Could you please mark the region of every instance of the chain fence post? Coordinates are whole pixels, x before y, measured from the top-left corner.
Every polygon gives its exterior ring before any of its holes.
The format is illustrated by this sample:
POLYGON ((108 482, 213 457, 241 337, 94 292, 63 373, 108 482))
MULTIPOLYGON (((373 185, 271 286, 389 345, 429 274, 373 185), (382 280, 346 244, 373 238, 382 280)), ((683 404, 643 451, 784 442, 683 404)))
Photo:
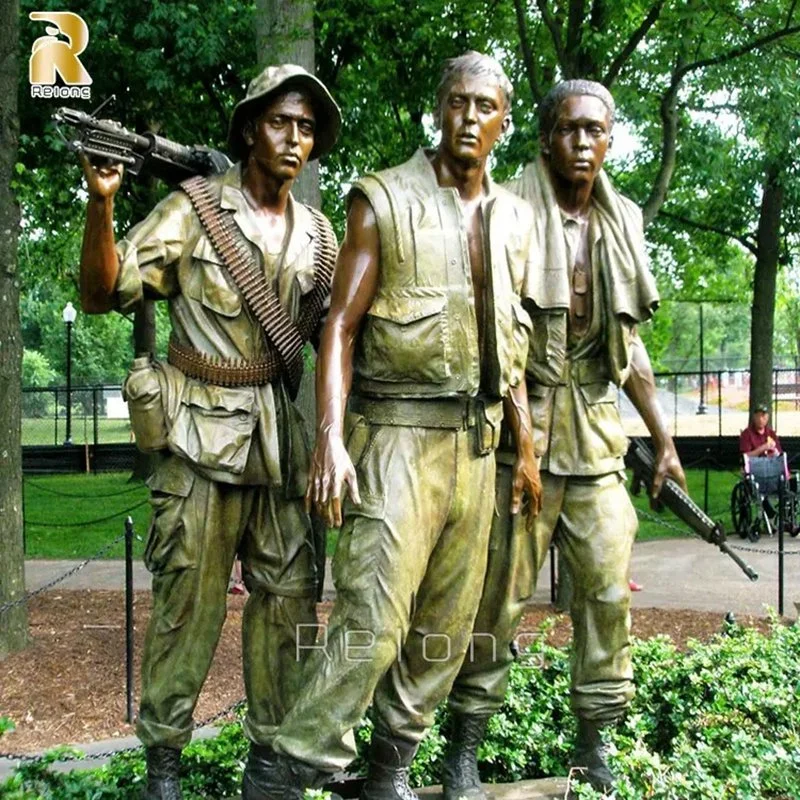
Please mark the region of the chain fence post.
POLYGON ((128 723, 133 723, 133 696, 134 692, 133 671, 134 652, 133 625, 133 545, 134 529, 132 517, 128 516, 125 521, 125 594, 126 616, 126 684, 127 718, 128 723))

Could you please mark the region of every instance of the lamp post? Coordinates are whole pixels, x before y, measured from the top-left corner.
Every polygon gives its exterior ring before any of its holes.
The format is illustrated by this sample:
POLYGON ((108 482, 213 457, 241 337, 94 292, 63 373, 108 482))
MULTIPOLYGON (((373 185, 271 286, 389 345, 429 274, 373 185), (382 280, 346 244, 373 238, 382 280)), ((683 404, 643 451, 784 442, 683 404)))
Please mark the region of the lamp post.
POLYGON ((63 309, 62 318, 66 326, 66 392, 67 396, 66 401, 66 433, 64 443, 66 445, 72 445, 71 428, 71 336, 72 326, 77 316, 77 312, 72 303, 69 301, 63 309))
POLYGON ((705 376, 704 353, 704 328, 703 303, 699 302, 699 323, 700 345, 700 398, 696 414, 703 415, 707 413, 708 408, 705 402, 705 376))

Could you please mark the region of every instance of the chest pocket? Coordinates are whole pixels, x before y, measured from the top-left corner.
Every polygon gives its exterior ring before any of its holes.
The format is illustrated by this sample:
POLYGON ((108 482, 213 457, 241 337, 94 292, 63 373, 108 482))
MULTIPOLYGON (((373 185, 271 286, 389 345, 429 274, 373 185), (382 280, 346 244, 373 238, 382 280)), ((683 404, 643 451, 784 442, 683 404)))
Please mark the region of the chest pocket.
POLYGON ((448 359, 447 297, 445 293, 430 294, 408 289, 378 296, 368 311, 362 333, 356 368, 359 374, 370 379, 392 382, 444 383, 450 374, 448 359))
POLYGON ((224 317, 235 317, 241 312, 242 304, 241 298, 219 256, 205 237, 201 237, 193 252, 191 262, 181 280, 182 290, 187 297, 200 303, 207 308, 224 317))

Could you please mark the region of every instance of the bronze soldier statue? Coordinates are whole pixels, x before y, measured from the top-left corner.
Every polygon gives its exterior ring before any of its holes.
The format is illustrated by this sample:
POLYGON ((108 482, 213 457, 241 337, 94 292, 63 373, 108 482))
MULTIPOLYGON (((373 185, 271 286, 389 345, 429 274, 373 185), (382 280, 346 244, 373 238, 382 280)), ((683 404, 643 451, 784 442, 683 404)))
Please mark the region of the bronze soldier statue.
POLYGON ((531 217, 529 205, 492 183, 486 170, 487 156, 509 123, 510 84, 496 60, 473 52, 447 62, 438 93, 437 119, 443 135, 437 150, 420 150, 405 164, 359 179, 350 193, 347 232, 338 260, 328 320, 322 338, 317 380, 318 432, 307 494, 333 526, 343 525, 332 567, 338 595, 325 634, 304 671, 305 693, 277 731, 272 753, 263 750, 259 779, 245 791, 245 800, 294 800, 351 761, 355 754, 353 731, 374 697, 370 767, 361 800, 415 799, 407 781, 408 767, 438 703, 446 696, 468 646, 486 564, 487 541, 494 504, 495 449, 504 410, 517 441, 513 506, 517 510, 526 491, 536 514, 540 487, 533 449, 523 373, 529 323, 518 297, 526 267, 531 217))
MULTIPOLYGON (((535 522, 533 539, 518 535, 510 516, 500 514, 492 530, 489 564, 476 626, 474 658, 464 662, 449 699, 455 731, 444 765, 445 798, 486 798, 478 777, 476 752, 490 716, 502 705, 512 658, 510 647, 553 536, 566 559, 574 584, 571 611, 574 630, 571 703, 578 720, 578 738, 572 762, 581 778, 602 791, 613 787, 601 731, 620 720, 634 693, 629 647, 630 617, 629 565, 638 522, 624 484, 624 456, 627 446, 618 411, 618 387, 622 387, 645 421, 656 449, 656 471, 651 493, 656 497, 666 476, 672 477, 685 489, 684 475, 673 443, 658 408, 652 366, 635 326, 651 317, 659 298, 647 263, 640 208, 616 192, 602 168, 611 135, 616 105, 606 88, 592 81, 572 80, 555 85, 539 108, 541 156, 507 187, 533 204, 533 262, 522 293, 533 322, 526 374, 537 455, 542 456, 543 510, 535 522)), ((498 507, 509 491, 508 456, 499 452, 498 507)))
POLYGON ((121 183, 122 166, 95 166, 82 158, 90 195, 81 263, 81 301, 86 312, 130 311, 145 298, 168 299, 172 331, 167 364, 138 357, 124 387, 139 446, 165 454, 148 482, 154 514, 144 559, 153 576, 153 610, 146 635, 142 668, 142 697, 136 732, 146 747, 148 778, 145 796, 148 800, 180 798, 179 753, 191 737, 193 711, 225 620, 227 583, 237 551, 249 593, 243 619, 244 672, 248 703, 244 727, 252 747, 266 746, 300 690, 299 634, 315 625, 315 558, 310 520, 303 503, 309 459, 302 419, 289 398, 298 380, 303 339, 313 334, 328 295, 336 243, 328 222, 320 213, 293 200, 289 190, 308 159, 320 158, 334 146, 340 124, 340 111, 323 84, 297 65, 269 66, 252 83, 230 119, 229 148, 240 163, 213 179, 193 178, 165 199, 117 245, 113 234, 113 198, 121 183))

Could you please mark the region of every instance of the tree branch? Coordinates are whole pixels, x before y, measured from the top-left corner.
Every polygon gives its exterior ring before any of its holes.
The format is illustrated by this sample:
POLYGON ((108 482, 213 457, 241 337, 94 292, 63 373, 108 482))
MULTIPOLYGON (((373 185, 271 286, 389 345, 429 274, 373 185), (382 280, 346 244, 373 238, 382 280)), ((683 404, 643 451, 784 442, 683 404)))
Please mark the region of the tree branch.
POLYGON ((582 25, 585 14, 585 0, 569 0, 567 18, 566 44, 565 49, 570 61, 570 66, 573 70, 577 65, 577 58, 580 48, 581 41, 582 25))
POLYGON ((648 13, 612 62, 602 82, 606 87, 610 87, 616 79, 627 61, 652 27, 660 16, 665 0, 657 0, 648 13))
POLYGON ((536 65, 531 48, 526 15, 522 0, 514 0, 514 4, 517 22, 518 32, 526 76, 531 90, 532 95, 536 103, 540 102, 543 96, 542 90, 536 76, 536 65))
POLYGON ((222 130, 226 130, 228 123, 228 112, 224 106, 211 82, 205 75, 201 81, 204 88, 222 123, 222 130))
POLYGON ((721 227, 698 221, 677 213, 667 211, 662 208, 658 212, 658 216, 673 220, 694 229, 714 233, 723 237, 736 240, 754 255, 758 256, 758 247, 752 240, 745 235, 735 233, 721 227))
POLYGON ((729 62, 774 42, 800 32, 800 25, 785 27, 745 44, 714 57, 699 60, 686 64, 680 69, 674 73, 672 82, 675 86, 679 85, 685 75, 692 71, 703 68, 729 62))
POLYGON ((537 0, 537 4, 543 20, 551 35, 556 53, 558 63, 564 68, 566 67, 566 56, 561 36, 561 31, 558 24, 547 5, 547 0, 537 0))

